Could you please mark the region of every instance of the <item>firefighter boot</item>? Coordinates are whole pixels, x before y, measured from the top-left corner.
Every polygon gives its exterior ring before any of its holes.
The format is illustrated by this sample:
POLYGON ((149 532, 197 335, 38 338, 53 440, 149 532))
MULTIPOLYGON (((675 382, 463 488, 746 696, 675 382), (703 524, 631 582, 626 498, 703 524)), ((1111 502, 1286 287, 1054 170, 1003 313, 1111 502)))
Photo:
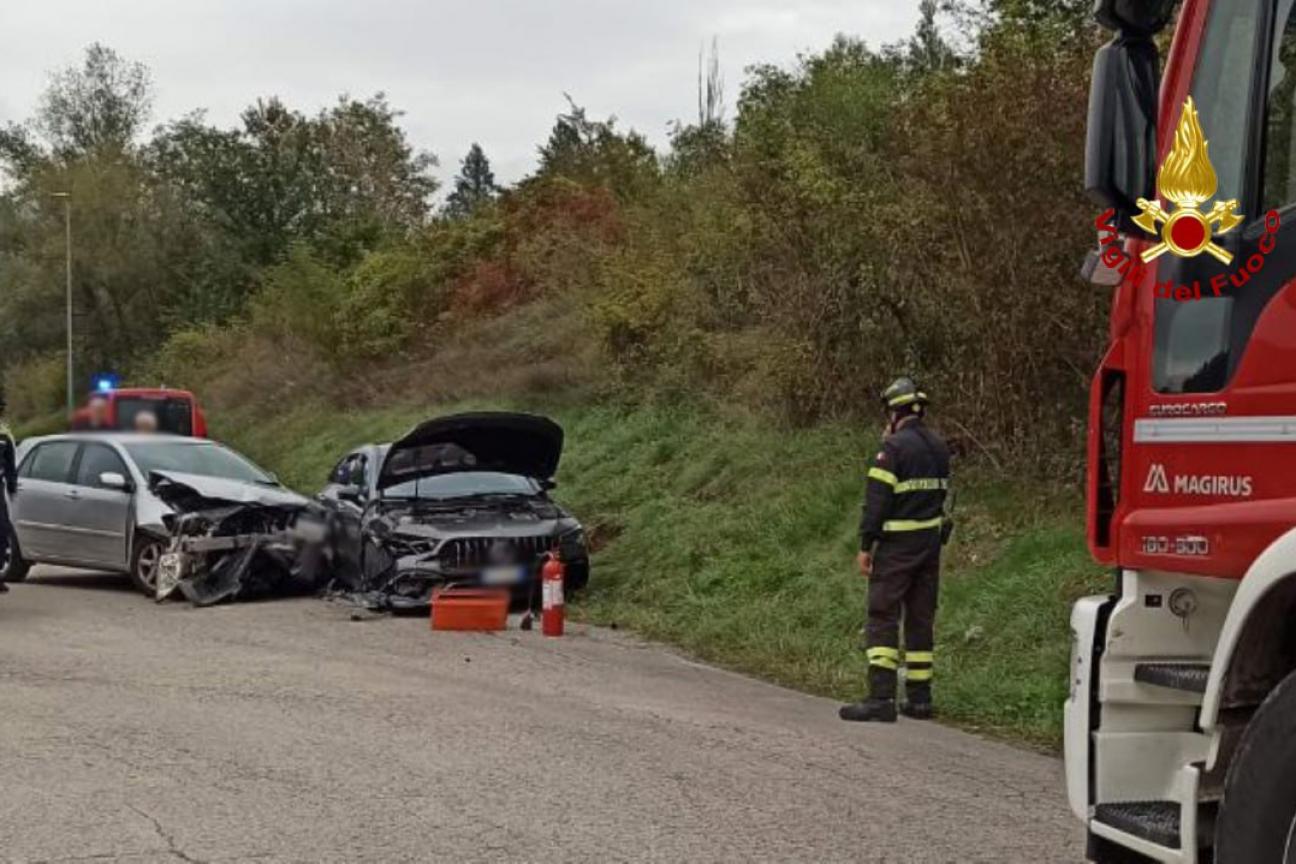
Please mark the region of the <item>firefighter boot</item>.
POLYGON ((877 722, 892 723, 896 722, 897 716, 896 706, 893 700, 877 698, 869 698, 859 702, 843 706, 839 712, 840 718, 847 721, 864 722, 877 722))
POLYGON ((903 715, 912 719, 923 720, 929 720, 933 718, 934 714, 933 706, 930 700, 922 701, 918 701, 910 700, 903 704, 899 710, 903 715))
POLYGON ((934 713, 930 682, 917 682, 909 681, 906 687, 906 701, 900 707, 900 711, 903 715, 912 719, 925 720, 933 719, 934 713))

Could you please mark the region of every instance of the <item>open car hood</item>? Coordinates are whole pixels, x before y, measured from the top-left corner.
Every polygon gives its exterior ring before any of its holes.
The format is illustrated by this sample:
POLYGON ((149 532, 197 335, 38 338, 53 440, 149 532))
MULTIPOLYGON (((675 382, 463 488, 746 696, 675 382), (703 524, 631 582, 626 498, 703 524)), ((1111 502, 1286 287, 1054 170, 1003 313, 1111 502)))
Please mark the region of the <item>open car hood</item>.
POLYGON ((426 421, 389 446, 377 479, 378 488, 383 489, 421 477, 465 471, 498 471, 526 476, 541 480, 551 478, 557 470, 562 451, 564 436, 562 427, 547 418, 528 414, 502 412, 479 412, 454 415, 426 421))

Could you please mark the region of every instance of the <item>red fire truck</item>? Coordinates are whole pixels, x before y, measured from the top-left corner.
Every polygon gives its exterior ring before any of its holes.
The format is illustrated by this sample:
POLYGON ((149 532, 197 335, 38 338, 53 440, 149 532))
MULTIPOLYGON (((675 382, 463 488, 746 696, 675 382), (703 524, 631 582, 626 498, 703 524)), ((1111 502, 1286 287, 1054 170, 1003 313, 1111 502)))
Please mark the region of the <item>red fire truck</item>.
POLYGON ((118 431, 130 431, 135 428, 135 417, 142 412, 150 412, 157 418, 159 432, 195 437, 207 437, 207 430, 205 416, 194 394, 188 391, 165 388, 135 388, 101 387, 91 394, 86 405, 76 410, 71 420, 73 430, 100 429, 118 431))
MULTIPOLYGON (((1125 261, 1151 257, 1145 272, 1114 287, 1108 349, 1092 382, 1088 447, 1088 540, 1093 556, 1114 568, 1113 594, 1080 600, 1072 612, 1074 649, 1065 719, 1066 771, 1071 806, 1086 825, 1090 860, 1286 864, 1296 863, 1296 7, 1288 0, 1097 0, 1098 21, 1117 34, 1095 57, 1086 156, 1086 187, 1101 207, 1113 208, 1125 261), (1165 254, 1178 195, 1199 223, 1165 254), (1190 149, 1209 159, 1208 174, 1197 166, 1174 182, 1190 149), (1158 34, 1176 20, 1161 77, 1158 34), (1197 120, 1210 146, 1191 144, 1197 120), (1198 248, 1199 232, 1214 246, 1198 248), (1203 194, 1184 197, 1184 184, 1203 194)), ((1105 268, 1085 268, 1100 282, 1105 268)))

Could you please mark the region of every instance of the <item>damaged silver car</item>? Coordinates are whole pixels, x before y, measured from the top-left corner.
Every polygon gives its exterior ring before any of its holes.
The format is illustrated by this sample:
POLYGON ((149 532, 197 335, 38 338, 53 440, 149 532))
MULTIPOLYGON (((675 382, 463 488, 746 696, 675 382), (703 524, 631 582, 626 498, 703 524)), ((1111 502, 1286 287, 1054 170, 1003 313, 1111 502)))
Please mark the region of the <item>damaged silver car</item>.
POLYGON ((568 591, 582 589, 589 579, 589 556, 582 524, 549 497, 563 448, 563 428, 547 418, 519 413, 487 412, 454 415, 426 421, 393 443, 359 446, 337 462, 319 499, 331 512, 336 587, 374 609, 425 609, 436 587, 453 585, 507 587, 517 605, 535 606, 539 598, 539 570, 546 553, 558 551, 565 565, 568 591))
POLYGON ((329 578, 321 507, 281 486, 275 477, 234 451, 207 439, 115 433, 78 433, 26 440, 19 452, 19 487, 11 502, 16 539, 3 565, 7 582, 23 580, 33 563, 50 563, 128 574, 137 589, 160 600, 178 591, 202 606, 223 600, 315 591, 329 578))

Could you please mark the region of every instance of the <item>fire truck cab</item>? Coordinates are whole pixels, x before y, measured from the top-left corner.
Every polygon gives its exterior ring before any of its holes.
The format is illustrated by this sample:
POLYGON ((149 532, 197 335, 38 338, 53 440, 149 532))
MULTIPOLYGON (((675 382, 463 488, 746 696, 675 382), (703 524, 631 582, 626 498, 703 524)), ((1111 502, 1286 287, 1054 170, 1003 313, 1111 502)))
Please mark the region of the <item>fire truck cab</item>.
POLYGON ((1112 594, 1082 599, 1071 612, 1074 647, 1065 715, 1066 774, 1071 808, 1086 823, 1089 859, 1101 863, 1137 861, 1296 864, 1296 1, 1286 0, 1097 0, 1097 20, 1116 34, 1095 57, 1086 156, 1086 187, 1099 206, 1113 210, 1123 254, 1134 261, 1170 238, 1147 231, 1149 209, 1176 213, 1176 194, 1199 209, 1218 254, 1161 253, 1114 288, 1108 349, 1092 382, 1088 439, 1087 540, 1096 559, 1114 568, 1112 594), (1193 144, 1184 116, 1194 108, 1209 146, 1193 144), (1174 19, 1174 31, 1161 75, 1158 38, 1174 19), (1233 226, 1204 217, 1230 209, 1238 218, 1233 226), (1198 203, 1180 187, 1212 193, 1198 203))
POLYGON ((168 388, 126 388, 110 387, 97 390, 90 396, 86 405, 76 410, 71 419, 72 430, 130 431, 135 428, 136 415, 145 412, 152 413, 158 422, 158 431, 182 436, 207 437, 206 417, 193 392, 168 388))

